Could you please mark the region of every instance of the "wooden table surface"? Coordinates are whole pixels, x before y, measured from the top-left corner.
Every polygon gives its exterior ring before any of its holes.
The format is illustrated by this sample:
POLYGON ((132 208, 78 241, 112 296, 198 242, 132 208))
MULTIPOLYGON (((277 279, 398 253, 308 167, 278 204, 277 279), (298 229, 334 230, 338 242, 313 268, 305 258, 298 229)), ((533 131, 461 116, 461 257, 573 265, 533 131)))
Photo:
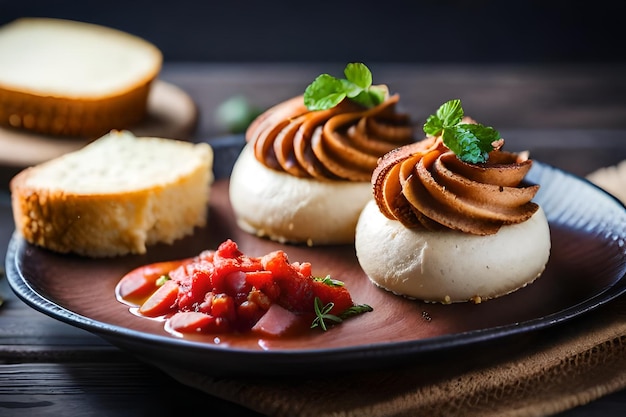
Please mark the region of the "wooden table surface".
MULTIPOLYGON (((392 91, 400 93, 402 105, 420 121, 440 104, 451 98, 460 98, 467 113, 481 122, 499 128, 507 141, 507 150, 529 149, 533 158, 583 176, 600 167, 614 164, 626 158, 626 71, 626 66, 539 67, 535 66, 449 66, 370 64, 376 83, 387 83, 392 91)), ((259 415, 241 407, 204 394, 177 382, 169 376, 89 333, 53 319, 30 308, 13 294, 5 279, 0 279, 0 296, 5 300, 0 309, 0 416, 166 416, 201 410, 209 415, 259 415)), ((341 76, 343 64, 329 65, 195 64, 194 63, 165 64, 161 78, 185 90, 197 104, 200 116, 194 140, 217 140, 227 132, 215 119, 215 111, 226 99, 238 95, 246 97, 252 105, 262 109, 299 93, 322 71, 341 76)), ((561 413, 560 417, 581 417, 626 415, 626 389, 561 413)), ((7 184, 0 184, 0 253, 4 254, 14 228, 11 214, 7 184)))

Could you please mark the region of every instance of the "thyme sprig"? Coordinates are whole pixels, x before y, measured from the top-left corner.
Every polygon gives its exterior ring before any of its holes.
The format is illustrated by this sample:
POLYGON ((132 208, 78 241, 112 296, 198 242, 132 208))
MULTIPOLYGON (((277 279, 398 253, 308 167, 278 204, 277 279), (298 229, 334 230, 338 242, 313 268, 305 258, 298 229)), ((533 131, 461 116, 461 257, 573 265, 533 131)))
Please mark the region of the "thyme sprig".
POLYGON ((334 303, 330 302, 324 305, 319 297, 315 297, 314 302, 314 309, 316 316, 311 325, 311 328, 320 327, 323 331, 327 331, 329 325, 341 323, 344 320, 350 317, 367 312, 373 311, 372 307, 366 304, 355 305, 345 310, 339 315, 330 314, 330 311, 334 308, 334 303))
POLYGON ((330 313, 334 306, 334 302, 330 302, 323 306, 320 298, 315 296, 314 303, 314 309, 316 316, 311 325, 311 328, 320 327, 323 331, 327 331, 327 320, 335 323, 341 323, 343 320, 339 317, 330 313))
POLYGON ((324 277, 313 277, 313 280, 330 286, 337 287, 342 287, 345 285, 342 281, 336 280, 331 278, 330 275, 328 275, 324 277))

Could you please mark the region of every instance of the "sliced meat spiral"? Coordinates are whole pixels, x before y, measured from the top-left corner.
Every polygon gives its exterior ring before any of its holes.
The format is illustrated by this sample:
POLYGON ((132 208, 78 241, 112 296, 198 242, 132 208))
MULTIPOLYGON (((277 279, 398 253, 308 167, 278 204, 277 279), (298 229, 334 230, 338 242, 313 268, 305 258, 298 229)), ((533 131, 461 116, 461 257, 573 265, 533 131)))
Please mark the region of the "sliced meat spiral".
POLYGON ((305 106, 301 95, 272 107, 253 121, 246 132, 246 141, 252 143, 256 159, 271 169, 281 170, 295 176, 323 180, 369 181, 380 157, 393 149, 414 142, 414 129, 408 116, 395 110, 399 99, 399 95, 393 95, 377 106, 367 109, 347 99, 331 109, 310 112, 305 106))

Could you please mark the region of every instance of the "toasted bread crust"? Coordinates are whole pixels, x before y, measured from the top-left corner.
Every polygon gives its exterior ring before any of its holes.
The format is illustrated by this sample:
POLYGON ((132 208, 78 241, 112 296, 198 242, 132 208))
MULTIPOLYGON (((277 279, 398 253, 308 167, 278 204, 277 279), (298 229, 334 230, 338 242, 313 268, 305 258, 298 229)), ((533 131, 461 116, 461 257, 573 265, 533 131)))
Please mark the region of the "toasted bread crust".
MULTIPOLYGON (((109 257, 132 253, 141 255, 147 251, 147 246, 160 242, 169 243, 192 233, 195 227, 206 225, 210 182, 212 178, 212 151, 207 144, 193 145, 188 143, 180 146, 197 146, 196 151, 199 155, 184 171, 168 180, 156 182, 146 177, 145 184, 117 191, 111 190, 97 192, 75 191, 38 185, 32 178, 44 175, 52 168, 44 164, 26 169, 13 178, 10 185, 16 230, 30 243, 61 253, 72 253, 93 257, 109 257)), ((153 142, 150 146, 159 146, 153 142)))
POLYGON ((54 136, 70 136, 96 138, 113 129, 128 129, 146 117, 150 87, 159 74, 162 64, 162 54, 156 46, 136 36, 104 26, 68 20, 45 18, 21 18, 0 28, 0 53, 12 57, 4 71, 0 70, 0 126, 14 128, 54 136), (44 67, 40 72, 33 71, 34 62, 44 67))
POLYGON ((104 98, 90 99, 82 99, 59 97, 43 96, 36 94, 12 90, 0 87, 0 117, 0 125, 7 127, 27 130, 38 133, 59 136, 96 137, 101 136, 113 128, 120 129, 129 128, 145 118, 147 111, 147 102, 152 83, 152 79, 122 94, 104 98))

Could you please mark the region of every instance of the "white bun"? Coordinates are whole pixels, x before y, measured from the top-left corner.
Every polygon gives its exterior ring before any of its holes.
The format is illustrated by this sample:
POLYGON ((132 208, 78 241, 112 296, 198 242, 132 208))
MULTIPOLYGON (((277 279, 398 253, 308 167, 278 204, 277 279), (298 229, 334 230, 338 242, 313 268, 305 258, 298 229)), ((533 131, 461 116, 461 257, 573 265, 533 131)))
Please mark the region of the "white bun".
POLYGON ((355 228, 361 211, 367 202, 373 199, 370 182, 326 181, 300 178, 268 168, 255 159, 251 145, 246 145, 234 165, 230 179, 230 199, 239 227, 250 233, 284 243, 305 243, 310 246, 317 245, 354 243, 355 228))
POLYGON ((472 301, 477 302, 498 297, 512 292, 534 281, 543 271, 548 260, 551 246, 549 225, 541 207, 527 222, 504 226, 494 235, 484 236, 471 235, 450 230, 442 231, 427 231, 404 228, 400 222, 387 219, 372 200, 364 209, 357 224, 355 245, 357 257, 362 268, 373 283, 396 294, 425 301, 446 303, 472 301))

